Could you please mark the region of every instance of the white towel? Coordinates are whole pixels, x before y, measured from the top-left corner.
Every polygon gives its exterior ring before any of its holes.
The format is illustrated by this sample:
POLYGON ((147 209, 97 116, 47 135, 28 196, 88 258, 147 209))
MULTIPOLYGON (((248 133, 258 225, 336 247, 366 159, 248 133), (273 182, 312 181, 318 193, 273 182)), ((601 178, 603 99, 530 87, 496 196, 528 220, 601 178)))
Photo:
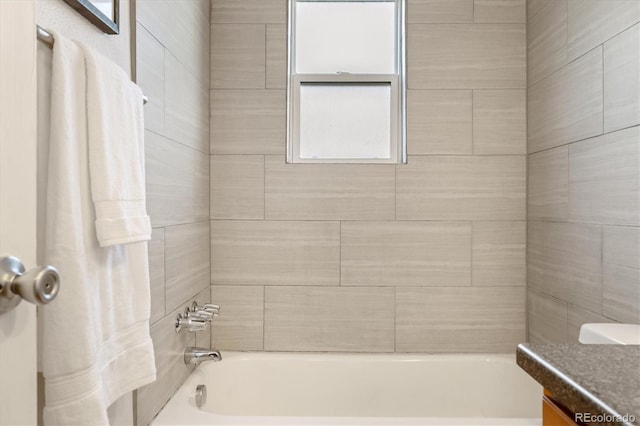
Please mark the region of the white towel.
POLYGON ((105 246, 149 240, 151 235, 151 227, 145 203, 143 100, 143 94, 140 88, 132 82, 124 71, 111 61, 81 43, 85 55, 87 74, 87 99, 91 192, 96 211, 96 227, 98 240, 101 246, 105 246))
POLYGON ((120 396, 155 380, 155 361, 149 331, 150 303, 147 249, 146 242, 100 248, 96 235, 95 214, 90 184, 86 94, 85 60, 81 47, 55 32, 52 71, 51 122, 46 227, 45 260, 58 268, 61 276, 61 290, 55 302, 41 308, 40 323, 43 330, 42 364, 45 381, 44 423, 48 425, 108 425, 107 408, 120 396))

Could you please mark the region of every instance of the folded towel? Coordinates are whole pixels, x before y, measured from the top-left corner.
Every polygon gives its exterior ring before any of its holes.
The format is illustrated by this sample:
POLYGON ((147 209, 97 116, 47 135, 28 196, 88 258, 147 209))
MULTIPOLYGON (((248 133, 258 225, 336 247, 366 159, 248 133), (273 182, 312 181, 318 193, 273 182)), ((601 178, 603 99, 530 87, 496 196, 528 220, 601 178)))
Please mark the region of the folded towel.
POLYGON ((81 44, 86 60, 89 157, 91 192, 96 212, 96 228, 98 240, 103 247, 113 245, 149 240, 151 235, 151 227, 145 203, 144 140, 143 113, 143 93, 120 67, 85 45, 81 44))
POLYGON ((96 221, 91 188, 87 134, 86 66, 83 51, 78 45, 55 32, 52 70, 51 117, 47 190, 45 244, 45 262, 56 266, 60 272, 62 287, 55 303, 40 307, 39 321, 42 332, 42 366, 45 383, 44 421, 46 425, 108 425, 107 408, 122 395, 155 380, 155 363, 149 327, 150 307, 147 243, 141 242, 100 248, 96 235, 96 221))

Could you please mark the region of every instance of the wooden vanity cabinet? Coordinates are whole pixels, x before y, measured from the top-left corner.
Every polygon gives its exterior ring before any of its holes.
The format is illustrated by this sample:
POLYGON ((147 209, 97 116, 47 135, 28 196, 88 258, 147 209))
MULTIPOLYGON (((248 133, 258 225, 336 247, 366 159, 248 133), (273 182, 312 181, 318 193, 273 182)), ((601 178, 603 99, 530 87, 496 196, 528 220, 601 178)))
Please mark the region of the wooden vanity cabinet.
POLYGON ((557 403, 550 392, 545 389, 542 400, 542 422, 543 426, 574 426, 579 425, 572 419, 574 418, 573 413, 569 412, 557 403))

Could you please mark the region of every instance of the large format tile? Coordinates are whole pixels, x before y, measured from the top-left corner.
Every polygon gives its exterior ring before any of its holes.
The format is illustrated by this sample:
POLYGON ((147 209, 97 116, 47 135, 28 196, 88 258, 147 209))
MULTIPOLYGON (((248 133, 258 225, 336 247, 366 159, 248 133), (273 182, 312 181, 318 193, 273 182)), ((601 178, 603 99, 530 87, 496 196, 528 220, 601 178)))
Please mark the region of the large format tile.
POLYGON ((527 293, 527 307, 528 341, 532 343, 538 343, 551 344, 566 343, 568 339, 567 331, 568 327, 568 307, 567 302, 539 292, 529 289, 527 293))
POLYGON ((212 284, 217 285, 339 285, 339 222, 237 221, 212 221, 212 284))
POLYGON ((286 23, 287 4, 286 0, 212 0, 211 7, 211 22, 216 23, 286 23))
POLYGON ((191 224, 168 227, 165 231, 166 304, 166 311, 173 310, 187 299, 193 296, 209 286, 210 255, 209 230, 209 222, 201 222, 191 224))
POLYGON ((369 164, 365 165, 341 164, 286 164, 282 156, 267 156, 265 167, 265 219, 328 220, 345 220, 354 219, 361 220, 394 219, 395 170, 394 166, 369 164))
POLYGON ((474 7, 473 0, 408 0, 408 12, 407 21, 410 23, 469 23, 473 22, 473 11, 474 7))
POLYGON ((473 154, 506 154, 526 154, 526 94, 524 90, 475 90, 473 94, 473 154))
POLYGON ((518 343, 525 341, 525 289, 521 287, 489 287, 435 288, 396 288, 396 352, 474 352, 489 353, 494 352, 513 353, 518 343))
POLYGON ((534 2, 529 0, 528 5, 535 4, 535 13, 529 12, 528 16, 527 39, 528 52, 527 63, 528 82, 529 86, 546 77, 567 64, 567 0, 547 0, 534 2))
POLYGON ((526 222, 516 222, 491 221, 493 222, 473 222, 472 282, 474 286, 526 286, 526 222))
POLYGON ((210 210, 212 219, 264 219, 264 156, 258 155, 211 155, 211 203, 210 210))
POLYGON ((569 147, 569 219, 574 221, 624 225, 640 225, 640 154, 640 126, 631 128, 573 144, 569 147))
POLYGON ((603 231, 603 305, 602 310, 603 314, 618 321, 632 323, 640 323, 640 228, 634 227, 614 227, 604 226, 603 231))
POLYGON ((271 89, 285 89, 287 77, 287 30, 285 25, 270 24, 266 26, 266 88, 271 89))
POLYGON ((209 153, 209 93, 207 89, 208 83, 203 83, 197 80, 186 67, 177 60, 175 56, 166 51, 165 58, 165 136, 204 153, 209 153))
POLYGON ((146 129, 162 134, 164 133, 164 81, 165 77, 164 68, 164 48, 143 26, 138 23, 136 29, 136 75, 137 83, 141 88, 149 100, 144 107, 144 123, 146 129))
POLYGON ((524 88, 526 84, 526 51, 525 28, 524 24, 440 24, 434 25, 424 24, 409 24, 408 29, 408 87, 412 89, 524 88))
POLYGON ((528 95, 528 152, 535 152, 600 134, 603 130, 602 118, 603 114, 603 87, 602 48, 597 48, 568 65, 544 80, 540 81, 529 88, 528 95))
POLYGON ((474 22, 479 23, 526 23, 526 0, 474 0, 474 22))
POLYGON ((606 41, 620 32, 640 21, 640 3, 636 0, 569 0, 568 7, 569 18, 568 23, 568 52, 569 60, 572 60, 587 52, 606 41))
POLYGON ((421 222, 417 221, 403 222, 376 222, 355 221, 342 223, 341 234, 341 285, 429 286, 467 286, 471 284, 471 224, 467 222, 421 222))
POLYGON ((640 122, 640 24, 637 24, 604 44, 604 131, 608 132, 639 124, 640 122))
POLYGON ((527 18, 530 19, 536 16, 540 12, 547 6, 551 3, 556 2, 565 1, 567 0, 526 0, 527 14, 527 18))
POLYGON ((286 111, 285 94, 283 90, 212 90, 211 95, 211 154, 280 154, 284 156, 285 150, 286 111))
POLYGON ((397 218, 403 220, 525 220, 526 167, 524 156, 431 156, 429 157, 410 157, 407 165, 397 166, 397 197, 396 204, 397 218))
POLYGON ((215 319, 212 328, 212 346, 218 350, 263 350, 263 325, 264 309, 264 287, 260 286, 212 286, 212 302, 221 306, 220 316, 215 319))
POLYGON ((209 156, 151 132, 147 131, 145 135, 146 177, 147 207, 153 227, 159 227, 207 220, 209 216, 209 156))
POLYGON ((256 24, 213 24, 211 28, 211 69, 210 76, 212 89, 260 89, 265 88, 266 37, 264 25, 256 24))
POLYGON ((567 220, 568 216, 569 176, 569 150, 567 145, 528 155, 528 189, 527 193, 528 209, 528 218, 533 219, 560 220, 567 220))
POLYGON ((392 352, 394 348, 394 289, 381 287, 359 288, 347 287, 275 287, 265 288, 265 313, 264 346, 267 351, 345 351, 368 352, 392 352))
POLYGON ((203 84, 208 84, 209 76, 209 52, 210 32, 209 12, 210 4, 209 0, 136 0, 136 19, 140 23, 191 71, 196 78, 203 84))
POLYGON ((472 154, 472 92, 468 90, 409 90, 407 94, 407 150, 410 155, 431 154, 472 154))
POLYGON ((528 282, 529 288, 533 288, 596 313, 600 313, 602 308, 602 268, 601 264, 602 250, 602 235, 601 226, 576 223, 566 223, 530 221, 528 225, 527 249, 528 253, 528 282))
POLYGON ((161 228, 152 229, 152 238, 148 244, 148 255, 149 265, 151 305, 150 306, 150 323, 154 323, 163 317, 165 313, 165 230, 161 228))

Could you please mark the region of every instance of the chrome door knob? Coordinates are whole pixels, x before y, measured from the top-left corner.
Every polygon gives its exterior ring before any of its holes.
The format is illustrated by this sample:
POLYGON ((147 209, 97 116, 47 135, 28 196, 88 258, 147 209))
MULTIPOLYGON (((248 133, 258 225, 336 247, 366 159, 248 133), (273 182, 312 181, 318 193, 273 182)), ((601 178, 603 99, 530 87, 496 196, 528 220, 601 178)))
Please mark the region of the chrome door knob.
POLYGON ((34 304, 42 305, 49 303, 57 297, 60 285, 60 278, 56 269, 51 266, 37 267, 25 272, 25 268, 21 261, 14 257, 2 257, 0 260, 0 313, 8 311, 14 308, 24 299, 34 304))

